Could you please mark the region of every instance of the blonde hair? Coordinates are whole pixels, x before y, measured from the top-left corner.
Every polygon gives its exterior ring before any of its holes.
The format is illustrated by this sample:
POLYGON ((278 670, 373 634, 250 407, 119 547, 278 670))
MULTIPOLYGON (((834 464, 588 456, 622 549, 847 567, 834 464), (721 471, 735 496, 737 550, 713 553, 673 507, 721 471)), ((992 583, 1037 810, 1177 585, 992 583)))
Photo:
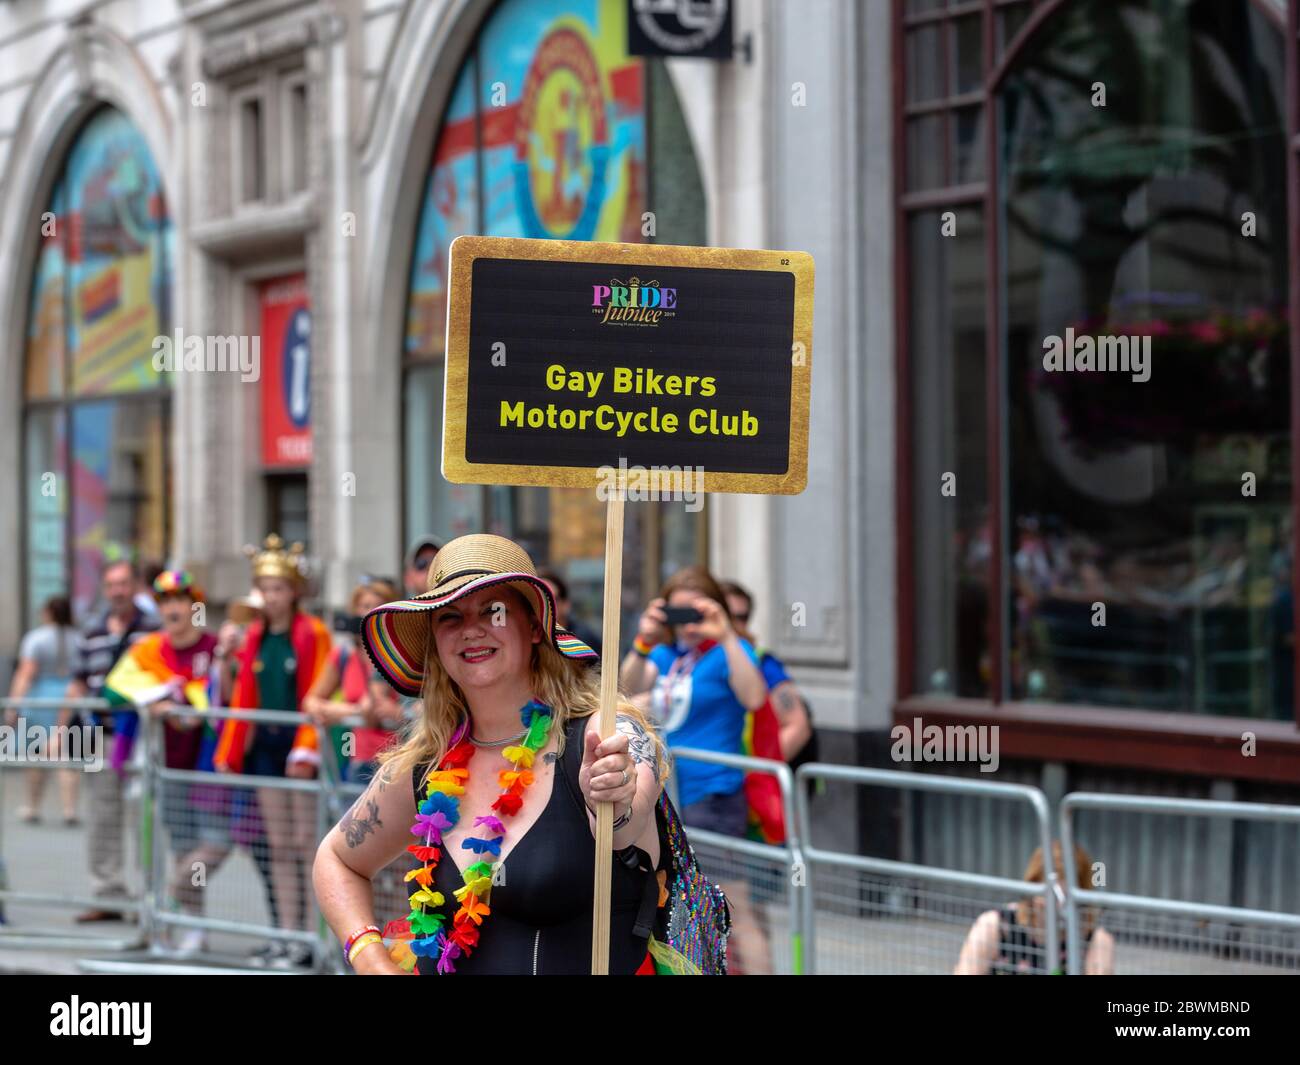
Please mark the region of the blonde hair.
MULTIPOLYGON (((444 758, 458 723, 470 713, 463 693, 443 668, 431 634, 426 655, 421 714, 410 727, 403 743, 377 756, 388 781, 400 780, 424 764, 424 777, 417 783, 422 787, 428 775, 444 758)), ((558 751, 562 756, 565 745, 565 727, 570 720, 589 717, 600 710, 600 672, 560 653, 545 637, 533 647, 529 668, 532 696, 552 708, 558 733, 558 751)), ((645 714, 620 694, 616 704, 616 712, 630 717, 643 728, 654 743, 659 771, 657 781, 661 788, 669 770, 669 751, 645 714)), ((526 597, 516 592, 521 602, 528 606, 526 597)))

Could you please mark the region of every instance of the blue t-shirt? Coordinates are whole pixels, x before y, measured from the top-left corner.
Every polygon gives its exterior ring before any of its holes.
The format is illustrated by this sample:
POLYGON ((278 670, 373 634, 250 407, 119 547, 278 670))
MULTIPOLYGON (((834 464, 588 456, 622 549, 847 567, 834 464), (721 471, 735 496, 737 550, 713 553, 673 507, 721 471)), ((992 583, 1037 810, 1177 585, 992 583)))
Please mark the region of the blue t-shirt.
MULTIPOLYGON (((734 754, 740 753, 747 711, 734 695, 729 684, 729 668, 725 650, 719 643, 697 658, 692 668, 687 660, 674 671, 674 664, 687 652, 673 645, 659 645, 648 656, 658 669, 658 676, 650 698, 651 711, 663 729, 665 744, 734 754)), ((728 767, 684 759, 676 763, 680 801, 683 808, 713 795, 731 795, 742 787, 744 776, 742 771, 728 767)), ((742 639, 741 646, 752 661, 758 664, 753 647, 742 639)))
POLYGON ((770 692, 790 678, 782 662, 769 651, 763 650, 760 654, 759 662, 762 673, 770 692))

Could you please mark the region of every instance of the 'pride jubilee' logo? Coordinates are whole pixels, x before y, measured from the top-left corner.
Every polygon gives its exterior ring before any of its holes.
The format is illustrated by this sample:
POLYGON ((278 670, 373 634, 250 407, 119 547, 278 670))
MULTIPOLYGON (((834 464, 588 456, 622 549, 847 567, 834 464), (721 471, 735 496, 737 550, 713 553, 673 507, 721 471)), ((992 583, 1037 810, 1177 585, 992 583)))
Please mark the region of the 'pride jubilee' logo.
POLYGON ((593 284, 592 312, 601 316, 601 324, 657 326, 665 315, 674 317, 677 306, 677 289, 668 287, 660 287, 658 280, 644 281, 632 276, 626 283, 615 278, 607 284, 593 284))

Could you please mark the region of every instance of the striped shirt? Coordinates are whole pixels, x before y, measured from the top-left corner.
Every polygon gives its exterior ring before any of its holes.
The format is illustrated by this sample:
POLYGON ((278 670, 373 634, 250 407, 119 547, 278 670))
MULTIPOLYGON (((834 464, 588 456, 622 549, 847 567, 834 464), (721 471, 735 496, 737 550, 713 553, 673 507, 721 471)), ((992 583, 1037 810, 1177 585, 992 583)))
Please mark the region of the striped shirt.
MULTIPOLYGON (((110 632, 107 612, 88 622, 77 639, 73 673, 74 678, 84 683, 90 696, 97 698, 101 696, 105 678, 127 647, 142 635, 160 628, 157 619, 143 613, 137 608, 125 629, 120 632, 110 632)), ((96 716, 106 725, 111 723, 111 713, 100 715, 97 711, 96 716)))

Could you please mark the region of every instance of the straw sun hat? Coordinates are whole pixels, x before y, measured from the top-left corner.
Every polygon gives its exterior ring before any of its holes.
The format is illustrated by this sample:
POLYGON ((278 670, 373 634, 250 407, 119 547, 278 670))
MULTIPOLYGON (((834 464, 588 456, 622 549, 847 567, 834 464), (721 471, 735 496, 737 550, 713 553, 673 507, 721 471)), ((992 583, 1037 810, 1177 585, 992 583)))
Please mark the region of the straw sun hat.
POLYGON ((371 610, 362 621, 362 641, 371 660, 393 688, 404 695, 418 696, 421 691, 431 630, 429 613, 482 589, 506 584, 524 595, 547 638, 560 653, 572 659, 595 662, 597 653, 580 639, 556 625, 554 604, 549 587, 538 577, 531 558, 521 547, 506 538, 488 534, 473 534, 456 538, 442 547, 429 571, 427 592, 413 598, 391 602, 371 610))

